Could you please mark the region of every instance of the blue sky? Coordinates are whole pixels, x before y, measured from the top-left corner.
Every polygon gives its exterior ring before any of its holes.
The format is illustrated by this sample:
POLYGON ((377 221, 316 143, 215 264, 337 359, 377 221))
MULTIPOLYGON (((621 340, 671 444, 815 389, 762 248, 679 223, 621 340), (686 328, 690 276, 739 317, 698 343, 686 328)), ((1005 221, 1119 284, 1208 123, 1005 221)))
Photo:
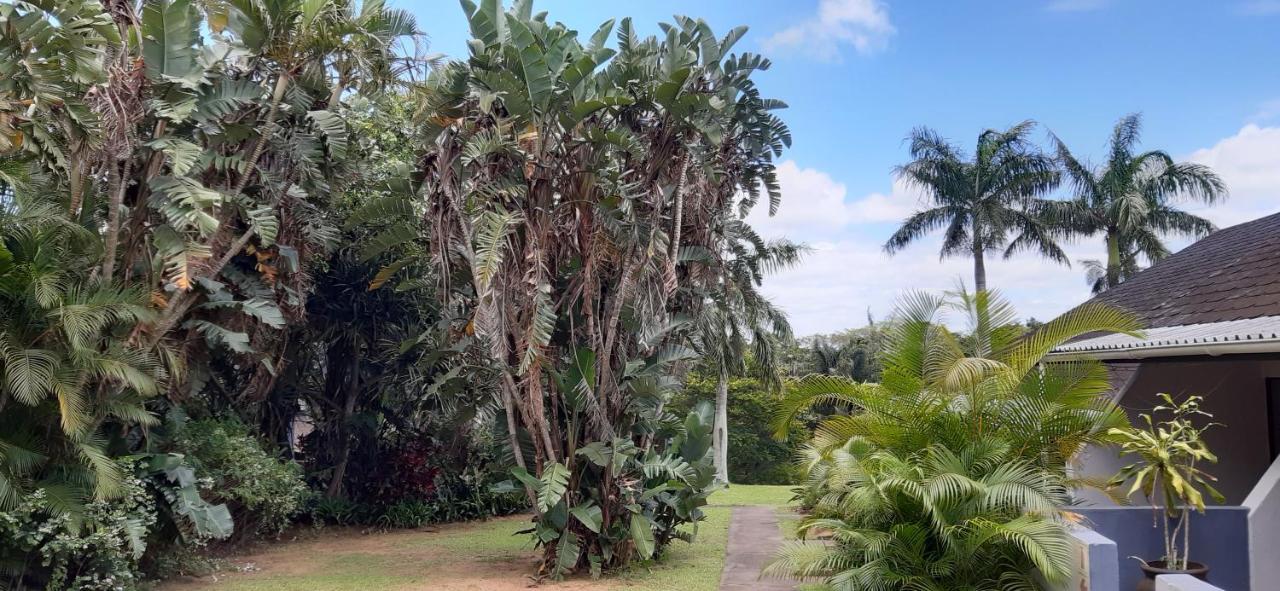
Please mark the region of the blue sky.
MULTIPOLYGON (((765 94, 786 100, 791 108, 783 113, 796 139, 782 160, 784 203, 778 218, 752 220, 766 232, 809 243, 814 249, 804 267, 770 278, 765 290, 789 312, 799 335, 864 325, 867 312, 884 317, 904 289, 945 289, 971 274, 968 260, 938 260, 935 240, 923 242, 890 259, 878 249, 897 221, 919 206, 919 195, 894 181, 890 170, 907 159, 903 139, 914 126, 926 125, 967 147, 982 130, 1033 118, 1065 140, 1078 155, 1100 155, 1112 123, 1126 112, 1144 113, 1144 145, 1214 166, 1233 192, 1227 205, 1199 212, 1224 226, 1280 210, 1280 34, 1280 0, 1164 1, 1114 0, 1013 0, 978 2, 924 2, 917 0, 684 0, 543 0, 534 6, 587 35, 607 18, 631 16, 642 32, 657 31, 656 24, 677 13, 706 19, 719 33, 742 23, 751 29, 735 49, 766 54, 775 65, 759 79, 765 94)), ((1066 269, 1028 256, 988 263, 992 285, 1006 293, 1024 314, 1046 319, 1088 297, 1080 266, 1066 269)), ((436 53, 465 56, 466 22, 454 0, 390 1, 415 12, 436 53)), ((1072 259, 1100 257, 1101 243, 1086 239, 1067 246, 1072 259)))

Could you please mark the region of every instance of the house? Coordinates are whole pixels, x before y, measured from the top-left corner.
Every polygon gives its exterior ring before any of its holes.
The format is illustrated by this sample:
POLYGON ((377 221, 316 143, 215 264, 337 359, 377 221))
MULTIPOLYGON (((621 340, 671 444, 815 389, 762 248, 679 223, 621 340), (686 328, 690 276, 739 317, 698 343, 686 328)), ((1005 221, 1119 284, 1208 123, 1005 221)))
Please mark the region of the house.
MULTIPOLYGON (((1280 213, 1218 231, 1157 263, 1117 287, 1097 295, 1094 300, 1130 311, 1149 327, 1141 338, 1115 334, 1082 338, 1056 349, 1051 360, 1085 355, 1102 360, 1108 366, 1115 400, 1134 420, 1157 404, 1158 392, 1180 397, 1195 394, 1204 396, 1203 409, 1222 425, 1206 434, 1206 441, 1220 462, 1204 468, 1217 477, 1226 501, 1198 517, 1191 544, 1193 556, 1211 564, 1210 581, 1225 589, 1280 589, 1280 447, 1280 213)), ((1097 531, 1115 541, 1121 555, 1160 556, 1159 547, 1151 547, 1152 519, 1150 508, 1108 507, 1104 497, 1081 493, 1096 506, 1082 509, 1097 531)), ((1108 477, 1126 462, 1112 450, 1090 449, 1078 457, 1077 474, 1108 477)))

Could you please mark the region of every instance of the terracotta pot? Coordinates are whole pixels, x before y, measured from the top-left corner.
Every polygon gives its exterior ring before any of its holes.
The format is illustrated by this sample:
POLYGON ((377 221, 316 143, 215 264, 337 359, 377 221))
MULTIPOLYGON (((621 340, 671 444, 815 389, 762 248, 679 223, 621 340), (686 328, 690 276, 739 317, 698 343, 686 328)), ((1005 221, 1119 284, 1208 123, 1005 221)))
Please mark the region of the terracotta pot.
POLYGON ((1155 591, 1155 576, 1169 574, 1189 574, 1201 580, 1207 580, 1208 567, 1200 563, 1193 561, 1188 561, 1188 570, 1178 570, 1166 568, 1166 561, 1160 560, 1139 564, 1146 577, 1136 585, 1136 591, 1155 591))

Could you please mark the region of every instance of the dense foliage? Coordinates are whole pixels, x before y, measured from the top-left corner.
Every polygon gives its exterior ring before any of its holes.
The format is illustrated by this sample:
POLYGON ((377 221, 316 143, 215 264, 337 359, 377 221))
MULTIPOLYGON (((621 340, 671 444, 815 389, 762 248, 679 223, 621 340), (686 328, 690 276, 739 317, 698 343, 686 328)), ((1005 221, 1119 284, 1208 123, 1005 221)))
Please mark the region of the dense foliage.
POLYGON ((1084 305, 1029 332, 1015 320, 1013 310, 994 293, 953 294, 946 299, 920 294, 905 298, 887 335, 882 381, 864 384, 841 377, 812 376, 793 385, 777 416, 776 427, 785 430, 799 414, 822 403, 848 409, 823 420, 805 451, 810 473, 800 497, 812 508, 800 531, 831 533, 834 545, 795 545, 786 548, 771 567, 773 574, 818 580, 831 589, 1039 589, 1033 570, 1054 582, 1069 574, 1073 556, 1065 529, 1069 485, 1076 485, 1067 472, 1067 461, 1086 445, 1108 442, 1108 429, 1127 425, 1124 413, 1103 395, 1108 387, 1106 371, 1098 362, 1080 361, 1041 364, 1042 357, 1070 338, 1096 331, 1136 332, 1135 319, 1100 305, 1084 305), (965 346, 938 315, 948 307, 967 315, 971 332, 965 346))
POLYGON ((656 38, 641 38, 627 19, 617 24, 616 49, 607 48, 613 21, 587 39, 533 12, 530 2, 463 4, 474 35, 468 60, 444 63, 418 54, 421 35, 410 15, 376 0, 171 0, 50 2, 0 1, 0 488, 0 515, 26 528, 49 523, 49 540, 0 539, 16 588, 89 584, 66 578, 58 559, 31 561, 107 531, 112 536, 78 558, 101 566, 72 568, 132 588, 143 568, 174 570, 165 558, 224 540, 275 536, 302 514, 315 521, 399 527, 534 508, 547 574, 606 569, 658 555, 672 539, 691 539, 714 482, 711 409, 666 407, 696 357, 716 357, 725 374, 739 373, 748 348, 768 367, 774 337, 789 337, 784 316, 756 291, 765 273, 798 260, 796 244, 762 241, 742 219, 763 198, 774 211, 780 196, 772 161, 790 142, 789 132, 751 80, 769 61, 730 50, 745 28, 717 38, 704 22, 680 17, 656 38), (138 523, 122 555, 120 515, 138 523), (148 505, 133 502, 135 488, 147 492, 148 505))
POLYGON ((393 220, 371 242, 400 257, 380 271, 379 279, 427 277, 443 299, 468 319, 464 333, 482 340, 498 366, 498 382, 515 472, 535 507, 538 539, 546 548, 543 572, 554 576, 586 567, 598 571, 657 555, 667 540, 688 535, 677 526, 697 522, 712 480, 701 453, 701 412, 682 420, 663 409, 682 372, 705 343, 695 319, 722 295, 725 280, 754 285, 790 246, 765 244, 742 220, 763 195, 774 210, 779 198, 773 160, 790 141, 786 127, 770 111, 784 105, 761 97, 750 76, 770 64, 758 55, 728 53, 745 28, 717 38, 704 22, 685 18, 663 26, 663 37, 640 38, 628 18, 617 24, 617 50, 604 47, 616 24, 608 21, 585 40, 519 1, 505 12, 495 0, 464 4, 472 31, 469 60, 437 67, 419 94, 424 114, 415 182, 403 195, 373 202, 358 217, 362 220, 393 220))
MULTIPOLYGON (((727 450, 729 481, 736 484, 796 484, 802 479, 804 473, 795 465, 795 453, 807 434, 800 424, 793 425, 787 438, 781 439, 774 437, 772 418, 781 400, 781 394, 757 378, 744 377, 727 381, 728 446, 727 450)), ((715 399, 718 380, 702 372, 691 372, 682 391, 674 397, 670 405, 672 412, 683 412, 694 407, 700 401, 711 401, 715 399)))

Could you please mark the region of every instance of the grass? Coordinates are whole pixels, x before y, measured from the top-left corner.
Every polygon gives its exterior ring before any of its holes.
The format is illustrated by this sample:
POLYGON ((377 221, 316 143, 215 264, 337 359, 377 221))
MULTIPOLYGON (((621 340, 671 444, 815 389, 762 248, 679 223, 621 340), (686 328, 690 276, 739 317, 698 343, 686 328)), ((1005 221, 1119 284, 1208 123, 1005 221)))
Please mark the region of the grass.
MULTIPOLYGON (((358 589, 395 591, 444 590, 514 590, 526 588, 535 552, 528 535, 511 535, 528 524, 522 517, 443 526, 437 531, 400 531, 366 535, 350 530, 326 530, 310 539, 272 545, 256 554, 232 560, 233 564, 253 564, 258 570, 190 581, 174 581, 162 585, 159 591, 334 591, 358 589)), ((785 505, 792 495, 788 486, 735 485, 712 495, 695 544, 674 541, 660 561, 634 565, 599 582, 577 577, 564 585, 576 591, 715 591, 720 583, 732 505, 785 505)), ((545 587, 553 589, 561 586, 546 582, 545 587)))
POLYGON ((742 485, 738 484, 712 494, 710 501, 711 506, 771 505, 776 506, 786 506, 793 495, 791 485, 742 485))

